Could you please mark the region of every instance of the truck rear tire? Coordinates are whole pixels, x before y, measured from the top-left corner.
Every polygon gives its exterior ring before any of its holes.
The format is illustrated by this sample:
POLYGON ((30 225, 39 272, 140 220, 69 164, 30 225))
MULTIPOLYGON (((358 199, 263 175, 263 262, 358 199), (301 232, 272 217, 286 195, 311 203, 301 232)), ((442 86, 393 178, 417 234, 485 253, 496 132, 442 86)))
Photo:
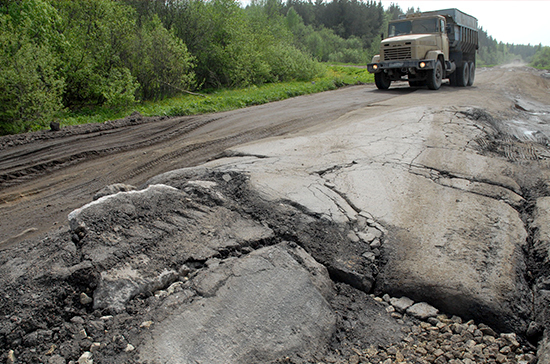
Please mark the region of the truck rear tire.
POLYGON ((463 87, 468 85, 469 80, 470 76, 469 69, 469 65, 467 62, 463 62, 461 67, 457 68, 456 73, 456 82, 457 86, 463 87))
POLYGON ((429 89, 433 90, 437 90, 441 87, 443 76, 443 67, 440 60, 437 60, 435 66, 433 70, 429 70, 428 73, 426 83, 429 89))
POLYGON ((475 62, 471 62, 469 65, 469 76, 467 86, 472 86, 474 82, 475 78, 475 62))
POLYGON ((375 73, 374 77, 375 79, 375 83, 378 89, 382 90, 386 90, 390 87, 391 83, 391 80, 388 75, 384 72, 378 72, 380 73, 375 73))

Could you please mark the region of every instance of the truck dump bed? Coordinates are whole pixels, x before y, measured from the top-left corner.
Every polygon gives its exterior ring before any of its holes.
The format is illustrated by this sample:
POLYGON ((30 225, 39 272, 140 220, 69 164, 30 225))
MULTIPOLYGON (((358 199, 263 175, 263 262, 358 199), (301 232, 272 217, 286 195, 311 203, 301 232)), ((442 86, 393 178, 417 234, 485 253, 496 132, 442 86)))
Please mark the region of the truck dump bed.
POLYGON ((448 28, 448 35, 450 43, 450 47, 452 51, 460 51, 466 53, 471 53, 478 49, 478 34, 477 30, 478 28, 477 19, 457 9, 454 8, 450 9, 446 9, 421 13, 424 15, 437 15, 446 16, 448 28))
POLYGON ((476 18, 465 13, 457 9, 453 8, 454 9, 446 9, 434 11, 424 12, 421 14, 426 15, 441 15, 446 17, 449 23, 450 18, 452 23, 472 29, 477 31, 477 20, 476 18))

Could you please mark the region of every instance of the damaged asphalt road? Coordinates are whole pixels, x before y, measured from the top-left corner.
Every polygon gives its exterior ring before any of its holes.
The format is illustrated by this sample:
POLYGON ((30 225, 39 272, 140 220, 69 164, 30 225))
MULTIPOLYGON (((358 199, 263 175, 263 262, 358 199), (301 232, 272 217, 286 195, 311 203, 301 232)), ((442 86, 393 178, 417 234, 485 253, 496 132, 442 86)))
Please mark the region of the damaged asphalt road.
MULTIPOLYGON (((356 104, 345 112, 334 112, 331 121, 311 122, 280 136, 228 147, 220 156, 200 166, 176 169, 152 177, 136 187, 121 184, 99 193, 97 199, 69 213, 68 225, 34 238, 9 238, 0 255, 0 328, 1 356, 21 362, 169 363, 370 362, 435 362, 439 363, 506 362, 544 362, 549 354, 550 300, 550 203, 548 129, 549 80, 533 69, 502 68, 479 70, 476 87, 464 89, 445 87, 436 93, 420 89, 411 94, 399 91, 377 93, 376 101, 356 104)), ((4 203, 17 204, 16 198, 4 203)))

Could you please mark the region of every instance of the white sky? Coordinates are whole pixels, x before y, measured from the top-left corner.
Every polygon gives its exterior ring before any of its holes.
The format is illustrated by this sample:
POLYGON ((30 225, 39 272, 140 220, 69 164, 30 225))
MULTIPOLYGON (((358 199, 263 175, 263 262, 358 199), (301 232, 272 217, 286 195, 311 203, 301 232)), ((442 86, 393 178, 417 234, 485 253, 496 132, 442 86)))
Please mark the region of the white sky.
POLYGON ((405 13, 411 7, 418 8, 422 11, 426 11, 451 8, 456 8, 478 19, 478 25, 497 41, 507 43, 537 45, 541 42, 543 46, 550 46, 550 0, 531 0, 527 1, 517 0, 493 1, 481 0, 395 0, 381 2, 386 10, 391 3, 398 4, 405 13))

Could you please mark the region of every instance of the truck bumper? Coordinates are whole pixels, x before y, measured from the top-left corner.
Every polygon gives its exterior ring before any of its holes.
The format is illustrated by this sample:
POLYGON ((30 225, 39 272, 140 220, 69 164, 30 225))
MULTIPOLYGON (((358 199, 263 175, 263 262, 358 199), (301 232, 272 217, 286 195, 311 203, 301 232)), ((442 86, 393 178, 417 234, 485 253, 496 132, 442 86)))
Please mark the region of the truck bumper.
POLYGON ((435 68, 435 60, 431 59, 424 60, 416 60, 394 61, 382 61, 378 63, 369 63, 367 66, 368 71, 371 73, 376 73, 381 72, 385 70, 396 69, 414 69, 418 71, 423 70, 430 70, 435 68))

